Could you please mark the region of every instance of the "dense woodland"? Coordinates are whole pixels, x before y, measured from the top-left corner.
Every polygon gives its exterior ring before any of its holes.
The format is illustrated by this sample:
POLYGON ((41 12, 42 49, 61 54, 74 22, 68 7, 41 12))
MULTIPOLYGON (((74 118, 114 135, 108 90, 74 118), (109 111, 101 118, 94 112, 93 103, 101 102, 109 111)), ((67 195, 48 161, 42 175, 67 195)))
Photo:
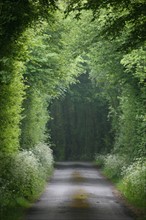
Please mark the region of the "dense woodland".
POLYGON ((106 153, 111 151, 112 134, 109 132, 111 128, 110 122, 107 118, 108 114, 108 105, 106 100, 101 98, 97 95, 98 89, 93 86, 88 74, 84 74, 80 75, 77 83, 71 86, 67 93, 66 91, 64 98, 63 96, 58 100, 54 100, 52 104, 51 103, 50 114, 52 119, 49 123, 50 132, 52 140, 54 146, 52 146, 54 154, 54 158, 57 160, 85 160, 94 161, 96 153, 106 153))
POLYGON ((103 0, 83 0, 57 1, 53 0, 25 1, 20 0, 6 1, 1 0, 0 5, 0 116, 0 196, 1 216, 9 215, 11 208, 27 206, 28 202, 34 200, 42 191, 46 181, 51 174, 54 160, 95 160, 98 165, 102 167, 105 174, 117 183, 119 188, 128 200, 143 211, 145 206, 146 168, 146 87, 146 5, 145 0, 103 0))

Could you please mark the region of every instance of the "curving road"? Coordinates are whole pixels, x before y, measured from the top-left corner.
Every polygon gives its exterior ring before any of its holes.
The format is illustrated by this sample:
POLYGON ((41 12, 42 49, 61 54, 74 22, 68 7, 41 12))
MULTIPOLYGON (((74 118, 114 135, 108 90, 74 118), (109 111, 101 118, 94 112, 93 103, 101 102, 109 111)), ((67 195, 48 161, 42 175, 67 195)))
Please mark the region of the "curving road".
POLYGON ((62 162, 56 164, 54 174, 51 180, 48 184, 46 189, 44 193, 41 197, 28 211, 26 215, 25 220, 134 220, 130 212, 115 194, 114 191, 114 187, 104 177, 100 175, 99 171, 90 163, 78 162, 62 162))

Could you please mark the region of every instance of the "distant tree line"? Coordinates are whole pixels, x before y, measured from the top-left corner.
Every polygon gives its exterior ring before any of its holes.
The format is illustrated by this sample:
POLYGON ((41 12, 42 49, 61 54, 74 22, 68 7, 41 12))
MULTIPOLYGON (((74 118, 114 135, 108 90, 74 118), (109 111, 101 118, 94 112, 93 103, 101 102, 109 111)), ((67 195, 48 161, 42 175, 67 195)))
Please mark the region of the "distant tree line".
POLYGON ((109 152, 111 147, 112 141, 112 134, 108 131, 110 131, 110 120, 108 120, 108 107, 107 102, 96 94, 97 88, 94 87, 90 79, 88 73, 80 75, 78 79, 80 81, 76 84, 71 86, 69 90, 64 97, 54 101, 50 108, 50 114, 52 118, 49 123, 49 127, 52 140, 53 144, 55 144, 53 148, 54 154, 56 160, 94 160, 96 153, 105 153, 109 152))

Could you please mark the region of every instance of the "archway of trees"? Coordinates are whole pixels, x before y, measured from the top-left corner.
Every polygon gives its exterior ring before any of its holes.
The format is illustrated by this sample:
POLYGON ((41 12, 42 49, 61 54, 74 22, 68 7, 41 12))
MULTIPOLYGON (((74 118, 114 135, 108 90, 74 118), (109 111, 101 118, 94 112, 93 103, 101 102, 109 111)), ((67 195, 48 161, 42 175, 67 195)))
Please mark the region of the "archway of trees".
POLYGON ((93 0, 81 1, 56 1, 52 0, 26 1, 7 1, 0 2, 0 44, 1 48, 0 53, 0 189, 2 213, 10 207, 22 206, 26 202, 37 197, 42 190, 45 183, 52 170, 53 164, 52 147, 56 159, 63 160, 84 159, 88 160, 95 159, 99 166, 103 166, 107 176, 121 182, 121 189, 130 201, 139 207, 144 207, 145 168, 146 118, 145 110, 146 90, 146 64, 145 59, 146 55, 145 44, 146 2, 141 0, 133 1, 129 0, 116 1, 112 0, 98 1, 93 0), (132 196, 137 187, 136 195, 132 196), (128 191, 130 185, 132 191, 128 191), (53 140, 55 146, 51 145, 53 140))
POLYGON ((112 143, 112 138, 110 120, 108 120, 108 105, 105 99, 103 99, 97 94, 101 91, 94 87, 87 73, 86 73, 79 76, 79 82, 74 85, 72 85, 66 95, 60 99, 53 102, 50 109, 50 114, 52 118, 49 124, 49 126, 53 144, 55 144, 53 148, 54 156, 57 160, 89 160, 91 161, 95 159, 95 154, 100 153, 109 153, 112 143))

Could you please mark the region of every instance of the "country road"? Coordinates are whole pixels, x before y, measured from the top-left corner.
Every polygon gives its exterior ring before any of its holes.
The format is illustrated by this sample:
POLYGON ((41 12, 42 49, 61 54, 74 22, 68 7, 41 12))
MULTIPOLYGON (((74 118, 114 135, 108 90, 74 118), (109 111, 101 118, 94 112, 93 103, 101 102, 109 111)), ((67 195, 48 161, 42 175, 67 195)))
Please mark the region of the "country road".
POLYGON ((25 220, 134 220, 134 217, 132 217, 131 212, 125 206, 121 200, 116 196, 114 192, 114 188, 111 183, 104 178, 95 167, 91 163, 77 162, 63 162, 58 164, 57 162, 53 177, 49 182, 47 186, 45 191, 41 197, 28 211, 25 216, 25 220))

